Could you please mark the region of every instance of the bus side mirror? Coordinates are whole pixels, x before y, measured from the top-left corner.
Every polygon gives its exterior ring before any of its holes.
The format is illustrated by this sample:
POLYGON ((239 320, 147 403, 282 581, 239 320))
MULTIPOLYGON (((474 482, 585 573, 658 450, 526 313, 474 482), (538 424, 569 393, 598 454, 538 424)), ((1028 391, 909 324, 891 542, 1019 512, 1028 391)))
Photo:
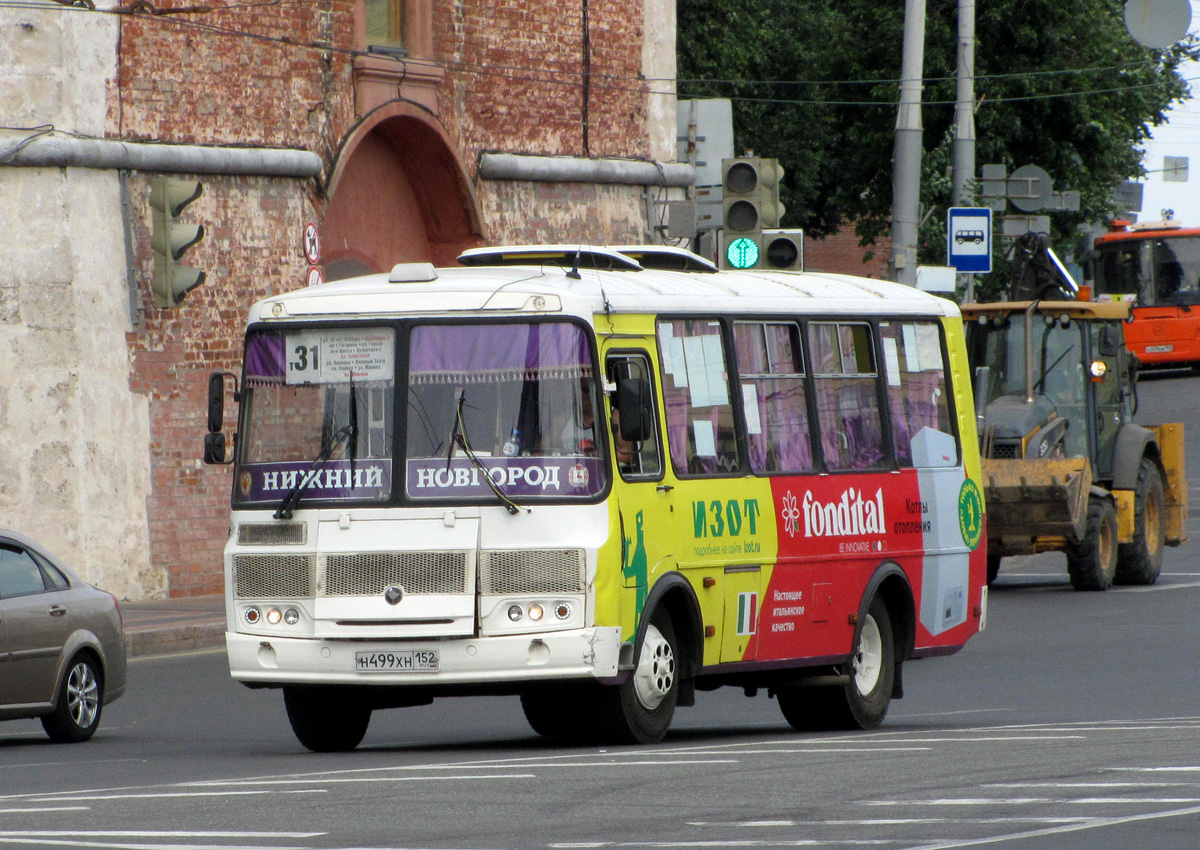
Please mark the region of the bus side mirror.
POLYGON ((205 437, 203 458, 206 464, 226 464, 226 441, 223 433, 225 378, 231 378, 234 382, 234 401, 240 401, 240 395, 237 388, 237 377, 231 373, 225 372, 211 373, 208 382, 207 422, 208 432, 205 437))
POLYGON ((222 464, 226 463, 226 444, 224 432, 219 431, 205 434, 204 447, 204 455, 203 459, 206 464, 222 464))
POLYGON ((650 438, 653 433, 652 413, 653 409, 649 382, 642 378, 627 377, 619 381, 617 392, 617 408, 620 419, 620 435, 622 439, 632 442, 641 442, 650 438))

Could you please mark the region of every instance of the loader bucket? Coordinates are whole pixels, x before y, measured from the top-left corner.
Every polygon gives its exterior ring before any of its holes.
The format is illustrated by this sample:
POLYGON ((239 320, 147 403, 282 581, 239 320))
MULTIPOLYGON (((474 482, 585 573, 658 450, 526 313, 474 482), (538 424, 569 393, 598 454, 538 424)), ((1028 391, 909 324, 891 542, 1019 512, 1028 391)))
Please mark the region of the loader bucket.
POLYGON ((1081 539, 1086 522, 1088 500, 1091 484, 1091 469, 1086 457, 1061 460, 1008 459, 983 459, 982 467, 989 538, 1059 536, 1081 539))

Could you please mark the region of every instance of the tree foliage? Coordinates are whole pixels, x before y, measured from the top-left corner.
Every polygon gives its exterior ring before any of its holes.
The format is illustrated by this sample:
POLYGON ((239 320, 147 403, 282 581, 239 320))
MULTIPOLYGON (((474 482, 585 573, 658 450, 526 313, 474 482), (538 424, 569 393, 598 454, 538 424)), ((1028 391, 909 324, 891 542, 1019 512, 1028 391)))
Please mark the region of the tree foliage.
MULTIPOLYGON (((733 99, 736 148, 779 159, 785 170, 782 199, 787 209, 785 223, 822 237, 852 223, 865 244, 888 230, 892 198, 892 164, 905 3, 897 0, 678 0, 679 97, 727 97, 733 99)), ((1042 166, 1053 178, 1056 190, 1080 190, 1080 213, 1053 213, 1054 236, 1068 246, 1080 223, 1100 221, 1111 213, 1113 186, 1144 175, 1139 147, 1172 104, 1188 97, 1187 85, 1178 72, 1179 62, 1200 52, 1192 39, 1163 52, 1140 47, 1125 31, 1122 0, 991 0, 976 6, 976 162, 1042 166)), ((926 217, 919 246, 921 262, 944 263, 944 213, 951 200, 950 141, 953 133, 957 44, 957 0, 927 0, 923 102, 924 156, 921 200, 926 217)))

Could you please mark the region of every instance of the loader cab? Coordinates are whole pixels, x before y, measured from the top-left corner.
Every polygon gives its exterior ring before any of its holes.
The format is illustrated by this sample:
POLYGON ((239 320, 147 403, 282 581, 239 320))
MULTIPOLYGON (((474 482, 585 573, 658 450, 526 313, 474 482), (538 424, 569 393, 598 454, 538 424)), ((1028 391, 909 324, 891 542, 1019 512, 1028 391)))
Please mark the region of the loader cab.
POLYGON ((977 384, 977 406, 982 412, 980 439, 984 457, 1048 459, 1088 458, 1097 479, 1111 479, 1116 438, 1122 424, 1132 420, 1134 408, 1130 364, 1123 342, 1120 308, 1124 305, 1091 305, 1078 302, 1032 301, 963 307, 968 323, 968 352, 973 371, 985 367, 977 384))

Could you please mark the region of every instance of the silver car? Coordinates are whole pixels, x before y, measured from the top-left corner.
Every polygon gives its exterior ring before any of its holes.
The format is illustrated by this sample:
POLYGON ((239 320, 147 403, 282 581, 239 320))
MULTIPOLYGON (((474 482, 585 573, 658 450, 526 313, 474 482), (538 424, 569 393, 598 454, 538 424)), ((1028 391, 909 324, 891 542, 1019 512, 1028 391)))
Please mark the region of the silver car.
POLYGON ((126 686, 126 652, 120 611, 115 596, 90 586, 34 541, 13 532, 0 530, 0 720, 38 717, 50 738, 58 743, 88 740, 98 727, 103 706, 122 696, 126 686))

